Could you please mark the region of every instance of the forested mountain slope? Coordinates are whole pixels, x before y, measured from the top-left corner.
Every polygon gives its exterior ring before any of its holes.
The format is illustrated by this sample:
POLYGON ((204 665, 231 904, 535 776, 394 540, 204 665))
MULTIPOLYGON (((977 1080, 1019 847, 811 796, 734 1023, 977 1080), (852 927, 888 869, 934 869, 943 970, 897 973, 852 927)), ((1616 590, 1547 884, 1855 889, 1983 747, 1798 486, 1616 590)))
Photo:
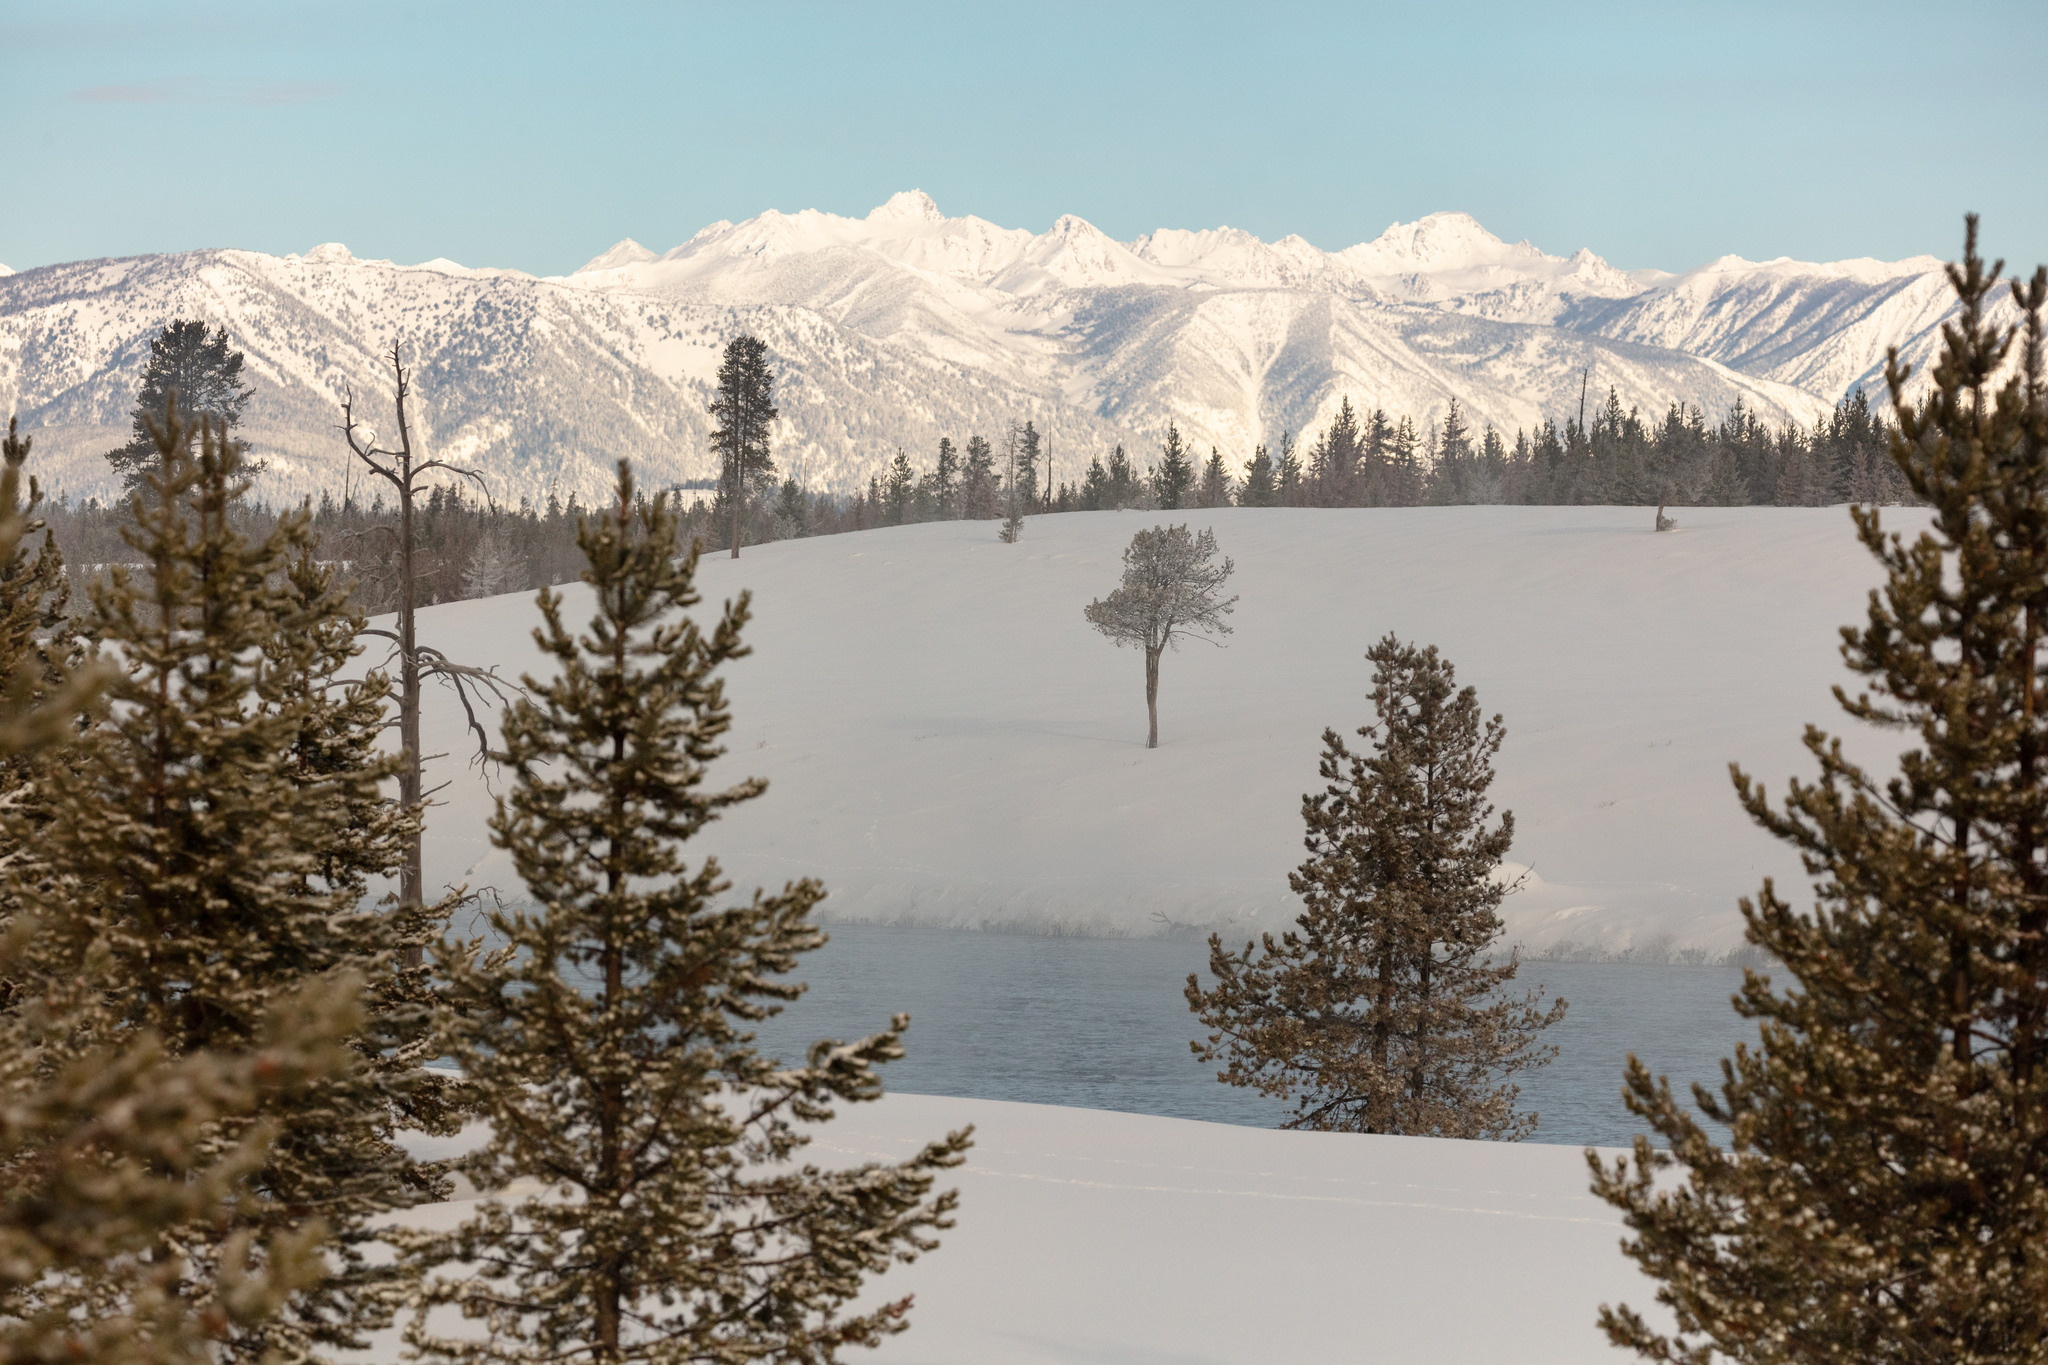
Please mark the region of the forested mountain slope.
POLYGON ((809 211, 713 225, 664 255, 624 241, 572 275, 552 280, 434 260, 414 267, 357 259, 334 243, 284 258, 230 249, 42 267, 0 277, 0 404, 21 414, 57 482, 76 497, 110 490, 96 456, 121 440, 150 337, 173 316, 226 325, 257 386, 244 431, 273 467, 263 490, 275 498, 343 486, 335 429, 341 397, 352 389, 380 411, 390 382, 379 356, 397 341, 419 368, 418 396, 428 447, 481 469, 503 500, 603 492, 613 460, 628 455, 657 484, 706 478, 709 386, 721 344, 742 329, 766 339, 780 380, 779 464, 810 486, 851 493, 903 447, 925 461, 940 436, 999 435, 1014 417, 1051 433, 1054 478, 1076 479, 1087 459, 1122 441, 1144 464, 1169 420, 1238 469, 1256 444, 1321 429, 1345 399, 1429 425, 1457 398, 1476 429, 1512 430, 1575 416, 1586 387, 1654 416, 1679 401, 1718 419, 1739 400, 1769 424, 1811 423, 1859 386, 1872 389, 1887 344, 1923 360, 1950 305, 1933 259, 1816 265, 1724 259, 1683 275, 1615 269, 1584 248, 1567 257, 1500 241, 1464 214, 1436 214, 1334 253, 1292 237, 1270 244, 1236 230, 1160 231, 1123 244, 1070 215, 1042 234, 942 214, 927 196, 909 191, 857 220, 809 211))

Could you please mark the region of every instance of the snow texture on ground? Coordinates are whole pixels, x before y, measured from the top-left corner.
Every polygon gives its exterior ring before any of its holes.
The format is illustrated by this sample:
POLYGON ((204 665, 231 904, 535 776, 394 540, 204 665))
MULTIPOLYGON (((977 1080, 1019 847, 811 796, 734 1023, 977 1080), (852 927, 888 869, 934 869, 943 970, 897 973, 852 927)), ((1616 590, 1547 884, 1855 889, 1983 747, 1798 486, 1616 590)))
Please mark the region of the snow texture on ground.
MULTIPOLYGON (((1836 630, 1859 619, 1878 572, 1841 509, 1678 509, 1679 531, 1653 535, 1650 509, 1461 507, 1440 509, 1225 510, 1032 517, 1019 545, 999 544, 991 524, 935 523, 705 554, 699 576, 707 607, 751 589, 753 655, 728 670, 735 724, 715 781, 765 776, 769 794, 711 827, 702 838, 743 889, 812 875, 827 885, 826 918, 1041 931, 1156 932, 1166 923, 1281 929, 1298 913, 1285 876, 1301 860, 1299 798, 1315 785, 1321 730, 1369 723, 1367 646, 1386 633, 1440 646, 1507 729, 1494 797, 1516 814, 1515 862, 1532 870, 1505 908, 1510 941, 1654 953, 1690 946, 1723 953, 1741 943, 1736 901, 1768 876, 1804 895, 1797 859, 1751 825, 1736 804, 1726 766, 1737 760, 1776 791, 1813 768, 1798 742, 1806 722, 1842 729, 1829 687, 1846 682, 1836 630), (1165 658, 1160 701, 1161 747, 1146 751, 1141 658, 1091 631, 1081 607, 1118 584, 1121 551, 1136 530, 1173 519, 1211 527, 1237 566, 1235 632, 1220 650, 1196 642, 1165 658)), ((507 859, 487 843, 487 781, 446 758, 433 779, 451 781, 429 823, 429 885, 463 882, 519 893, 507 859)), ((534 669, 532 599, 523 595, 438 606, 421 614, 421 639, 459 660, 534 669)), ((459 712, 445 694, 429 693, 427 751, 464 752, 459 712)), ((1900 740, 1849 731, 1850 752, 1885 762, 1900 740)), ((567 619, 586 619, 587 591, 569 588, 567 619)), ((1886 524, 1918 529, 1925 513, 1891 510, 1886 524)))
MULTIPOLYGON (((935 1253, 869 1282, 873 1302, 915 1294, 910 1329, 867 1357, 883 1365, 1244 1365, 1362 1360, 1460 1363, 1621 1361, 1594 1326, 1599 1304, 1627 1301, 1658 1320, 1653 1287, 1619 1251, 1620 1219, 1588 1192, 1585 1160, 1578 1149, 1414 1138, 1280 1132, 1165 1118, 983 1100, 893 1095, 876 1104, 845 1107, 805 1153, 821 1165, 904 1158, 942 1132, 973 1123, 977 1146, 941 1187, 961 1190, 959 1220, 935 1253)), ((406 1221, 452 1227, 472 1206, 459 1200, 412 1211, 406 1221)), ((399 1350, 388 1332, 371 1359, 396 1362, 399 1350)))

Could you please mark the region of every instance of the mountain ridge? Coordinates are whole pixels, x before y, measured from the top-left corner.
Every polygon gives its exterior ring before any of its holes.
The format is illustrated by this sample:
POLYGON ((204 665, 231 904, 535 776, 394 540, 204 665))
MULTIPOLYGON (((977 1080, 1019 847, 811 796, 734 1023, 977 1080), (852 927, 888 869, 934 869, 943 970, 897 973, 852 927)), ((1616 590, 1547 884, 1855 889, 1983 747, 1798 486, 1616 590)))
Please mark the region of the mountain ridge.
POLYGON ((1332 253, 1291 235, 1270 243, 1238 228, 1161 229, 1121 243, 1074 214, 1041 233, 942 212, 929 195, 909 189, 855 219, 810 209, 710 224, 664 252, 625 238, 566 277, 434 260, 412 265, 358 258, 337 242, 280 257, 229 248, 54 265, 0 276, 0 397, 37 435, 47 481, 79 497, 113 492, 100 453, 121 441, 150 335, 176 315, 227 326, 258 388, 244 430, 272 465, 262 492, 291 499, 355 485, 334 433, 345 393, 388 405, 390 374, 378 357, 397 341, 416 365, 422 437, 435 452, 479 467, 501 499, 602 496, 615 459, 629 456, 655 484, 709 477, 707 409, 720 347, 738 329, 762 333, 779 368, 779 465, 817 486, 850 493, 883 468, 900 445, 924 466, 939 435, 999 437, 1012 417, 1054 432, 1055 476, 1078 481, 1081 463, 1121 442, 1144 464, 1172 420, 1201 452, 1214 445, 1237 468, 1257 444, 1320 429, 1344 400, 1431 423, 1457 398, 1475 424, 1512 430, 1574 415, 1583 382, 1657 414, 1670 402, 1699 404, 1713 421, 1739 401, 1774 424, 1813 422, 1860 386, 1878 396, 1887 346, 1924 365, 1953 306, 1938 260, 1753 263, 1726 256, 1686 272, 1622 271, 1583 246, 1562 257, 1496 237, 1468 213, 1437 212, 1332 253))

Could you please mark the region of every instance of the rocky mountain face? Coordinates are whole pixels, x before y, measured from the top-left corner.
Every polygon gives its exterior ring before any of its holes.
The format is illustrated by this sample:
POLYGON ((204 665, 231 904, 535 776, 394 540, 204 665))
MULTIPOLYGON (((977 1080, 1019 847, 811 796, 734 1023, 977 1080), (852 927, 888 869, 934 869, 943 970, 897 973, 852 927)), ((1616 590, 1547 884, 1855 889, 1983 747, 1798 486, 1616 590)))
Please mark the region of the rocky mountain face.
POLYGON ((1088 458, 1121 441, 1144 464, 1169 422, 1237 467, 1257 444, 1319 429, 1344 399, 1429 423, 1456 397, 1477 425, 1512 430, 1577 414, 1582 385, 1658 413, 1671 401, 1699 404, 1714 419, 1739 400, 1773 422, 1811 421, 1858 387, 1879 393, 1886 346, 1925 364, 1951 304, 1935 258, 1819 265, 1724 258, 1684 274, 1618 270, 1585 249, 1563 258, 1497 239, 1466 214, 1438 213, 1334 253, 1292 236, 1270 243, 1234 229, 1162 230, 1123 244, 1070 215, 1042 235, 942 213, 925 194, 908 191, 859 219, 808 211, 712 225, 665 254, 623 241, 570 276, 546 279, 436 260, 413 266, 357 259, 337 244, 283 257, 226 249, 0 272, 0 404, 35 433, 42 477, 78 498, 112 491, 100 454, 121 442, 150 338, 174 316, 225 324, 256 388, 243 431, 271 465, 261 491, 285 499, 355 486, 336 429, 346 394, 373 425, 390 428, 392 345, 414 369, 422 446, 482 471, 496 499, 601 498, 622 455, 655 487, 710 477, 707 407, 724 341, 745 329, 766 340, 779 378, 778 466, 812 485, 851 492, 904 447, 922 467, 941 435, 999 437, 1011 419, 1051 431, 1056 478, 1076 478, 1088 458))

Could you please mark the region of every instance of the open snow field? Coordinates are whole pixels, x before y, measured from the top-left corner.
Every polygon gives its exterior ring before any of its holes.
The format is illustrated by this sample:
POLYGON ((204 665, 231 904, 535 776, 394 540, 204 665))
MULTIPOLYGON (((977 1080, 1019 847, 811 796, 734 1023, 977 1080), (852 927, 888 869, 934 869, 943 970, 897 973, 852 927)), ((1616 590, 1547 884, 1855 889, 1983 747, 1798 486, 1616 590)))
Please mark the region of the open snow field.
MULTIPOLYGON (((1163 661, 1160 749, 1146 751, 1141 658, 1088 628, 1081 607, 1118 584, 1121 551, 1136 530, 1171 518, 1140 512, 1032 517, 1018 545, 1001 545, 989 523, 932 523, 706 554, 699 573, 707 608, 745 588, 754 592, 753 655, 728 671, 735 721, 721 778, 767 777, 769 794, 713 826, 704 839, 743 887, 817 875, 829 889, 824 918, 885 923, 1144 934, 1174 924, 1231 926, 1234 933, 1286 926, 1297 912, 1285 876, 1302 859, 1299 797, 1314 786, 1322 728, 1350 730, 1371 720, 1364 649, 1385 632, 1440 646, 1507 729, 1494 796, 1517 817, 1514 860, 1531 871, 1504 908, 1509 940, 1536 949, 1574 944, 1606 951, 1730 950, 1741 943, 1736 901, 1769 874, 1803 888, 1796 859, 1750 824, 1734 802, 1726 765, 1736 759, 1781 791, 1785 777, 1812 773, 1798 739, 1806 722, 1837 725, 1838 626, 1858 620, 1878 573, 1841 509, 1679 509, 1677 533, 1652 534, 1649 509, 1461 507, 1440 509, 1226 509, 1183 513, 1236 561, 1234 633, 1220 650, 1195 642, 1163 661)), ((486 782, 451 758, 431 780, 453 779, 428 827, 428 879, 517 890, 506 858, 488 847, 486 782)), ((534 668, 531 597, 519 595, 428 608, 420 637, 459 660, 534 668)), ((428 751, 465 752, 453 700, 429 693, 428 751)), ((1849 733, 1850 750, 1880 759, 1899 748, 1896 738, 1849 733)), ((1893 509, 1887 519, 1916 530, 1925 514, 1893 509)), ((570 587, 569 620, 588 610, 570 587)))
MULTIPOLYGON (((1654 1289, 1618 1251, 1619 1219, 1586 1191, 1585 1163, 1578 1149, 1407 1138, 1279 1132, 1167 1118, 992 1101, 896 1095, 875 1104, 844 1107, 806 1154, 821 1165, 908 1156, 924 1141, 970 1122, 979 1130, 967 1164, 944 1180, 963 1194, 957 1223, 937 1252, 870 1282, 878 1300, 915 1293, 910 1329, 867 1357, 882 1365, 1310 1365, 1354 1361, 1493 1365, 1622 1360, 1594 1327, 1598 1304, 1623 1300, 1652 1311, 1654 1289)), ((406 1221, 450 1225, 470 1212, 465 1200, 413 1211, 406 1221)), ((398 1360, 390 1333, 372 1359, 398 1360)))

